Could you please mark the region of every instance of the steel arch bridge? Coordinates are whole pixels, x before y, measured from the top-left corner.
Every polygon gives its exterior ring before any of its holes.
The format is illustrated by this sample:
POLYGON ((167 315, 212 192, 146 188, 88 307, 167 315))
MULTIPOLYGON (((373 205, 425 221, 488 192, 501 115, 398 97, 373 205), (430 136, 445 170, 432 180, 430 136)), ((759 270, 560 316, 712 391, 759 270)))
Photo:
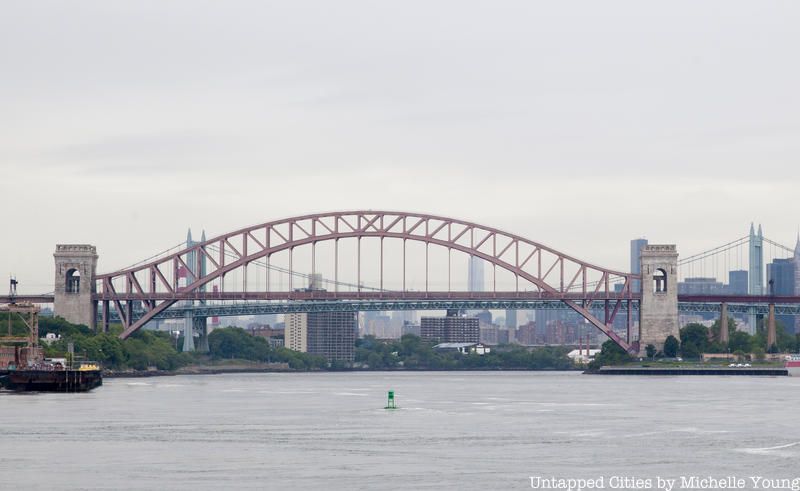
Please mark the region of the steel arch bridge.
POLYGON ((97 291, 92 300, 100 302, 103 327, 107 329, 112 307, 124 328, 121 338, 125 339, 149 322, 182 301, 237 300, 259 301, 292 300, 330 301, 334 300, 359 301, 491 301, 495 299, 560 302, 580 315, 626 350, 636 350, 630 339, 630 314, 639 298, 631 289, 634 280, 641 280, 641 275, 611 270, 575 258, 537 242, 487 226, 442 216, 392 211, 345 211, 298 216, 251 226, 193 244, 183 249, 133 267, 96 276, 97 291), (269 265, 272 255, 287 253, 290 271, 295 248, 311 246, 311 272, 316 271, 316 246, 324 242, 332 242, 334 249, 334 291, 294 290, 290 282, 288 290, 270 291, 268 280, 265 289, 256 291, 248 287, 247 272, 251 264, 269 265), (491 265, 494 271, 493 290, 486 292, 457 292, 450 289, 450 255, 454 251, 478 258, 491 265), (384 288, 384 239, 402 240, 402 288, 390 291, 384 288), (355 239, 357 243, 356 291, 339 291, 339 242, 345 239, 355 239), (380 239, 380 253, 377 289, 362 287, 361 242, 369 238, 380 239), (407 288, 407 246, 408 242, 424 243, 425 291, 412 291, 407 288), (429 291, 429 246, 447 249, 447 291, 429 291), (628 339, 622 339, 610 326, 620 311, 628 312, 628 339), (497 291, 497 268, 514 276, 514 291, 497 291), (243 279, 241 288, 224 291, 225 276, 240 273, 243 279), (603 306, 602 319, 593 314, 591 309, 599 303, 603 306), (218 291, 209 292, 207 287, 216 283, 222 286, 218 291))

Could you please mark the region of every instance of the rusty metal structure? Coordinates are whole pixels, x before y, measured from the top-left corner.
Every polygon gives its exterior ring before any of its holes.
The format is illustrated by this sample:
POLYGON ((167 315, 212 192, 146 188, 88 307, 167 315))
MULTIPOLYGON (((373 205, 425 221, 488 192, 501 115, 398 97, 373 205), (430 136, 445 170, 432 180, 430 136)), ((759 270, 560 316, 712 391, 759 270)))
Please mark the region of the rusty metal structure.
POLYGON ((0 314, 6 318, 6 328, 0 336, 0 368, 5 370, 11 363, 15 366, 25 365, 29 362, 36 362, 42 359, 41 349, 38 345, 39 337, 39 306, 29 302, 16 302, 17 296, 16 288, 18 283, 15 278, 11 278, 9 296, 10 302, 6 305, 0 305, 0 314), (21 320, 26 330, 26 335, 15 333, 13 328, 15 319, 21 320))

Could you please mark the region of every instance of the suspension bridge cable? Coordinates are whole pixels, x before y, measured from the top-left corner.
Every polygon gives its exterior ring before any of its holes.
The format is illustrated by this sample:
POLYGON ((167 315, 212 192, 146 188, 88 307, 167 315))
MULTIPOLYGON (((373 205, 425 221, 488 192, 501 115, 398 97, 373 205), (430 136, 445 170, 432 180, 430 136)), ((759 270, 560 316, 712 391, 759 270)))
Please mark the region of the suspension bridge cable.
MULTIPOLYGON (((251 262, 251 264, 277 272, 287 274, 306 279, 311 278, 311 274, 299 272, 271 264, 267 264, 260 261, 256 260, 251 262)), ((327 279, 323 279, 323 283, 349 287, 358 289, 359 285, 344 282, 331 280, 327 279)), ((363 290, 378 291, 391 291, 384 289, 362 285, 360 287, 363 290)), ((233 253, 225 250, 225 256, 238 259, 240 258, 233 253)), ((212 245, 206 247, 214 252, 219 252, 219 247, 212 245)), ((279 275, 279 289, 281 285, 279 275)))
POLYGON ((133 268, 151 261, 169 253, 172 251, 185 247, 186 242, 183 241, 169 248, 155 254, 145 259, 139 261, 126 267, 118 269, 114 271, 121 271, 133 268))
POLYGON ((708 250, 679 260, 679 265, 684 264, 702 259, 711 255, 717 254, 726 250, 736 247, 740 245, 744 242, 749 240, 749 236, 746 236, 735 240, 708 250))
MULTIPOLYGON (((683 260, 679 261, 678 266, 685 266, 708 258, 739 247, 744 244, 741 242, 733 242, 725 245, 728 247, 723 248, 723 246, 713 249, 713 252, 709 251, 694 256, 688 257, 683 260)), ((701 266, 704 270, 704 267, 701 263, 701 266)))
POLYGON ((764 236, 763 241, 777 248, 782 249, 787 252, 794 254, 794 250, 793 249, 776 242, 765 237, 764 236))

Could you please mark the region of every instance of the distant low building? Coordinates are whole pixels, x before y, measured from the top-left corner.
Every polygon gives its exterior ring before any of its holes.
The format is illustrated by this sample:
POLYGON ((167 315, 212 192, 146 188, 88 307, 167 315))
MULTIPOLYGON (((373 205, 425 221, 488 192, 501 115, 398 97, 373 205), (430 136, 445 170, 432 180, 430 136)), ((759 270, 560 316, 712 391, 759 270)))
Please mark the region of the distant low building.
POLYGON ((421 336, 421 325, 407 321, 402 325, 401 335, 412 334, 410 335, 421 336))
POLYGON ((480 326, 479 342, 491 345, 498 345, 498 326, 480 326))
POLYGON ((272 328, 268 326, 264 326, 252 327, 247 330, 251 335, 256 337, 271 338, 279 337, 283 338, 285 335, 285 329, 272 328))
POLYGON ((576 349, 571 351, 567 355, 567 357, 577 364, 586 364, 592 361, 595 357, 601 350, 597 349, 593 349, 583 350, 576 349))
POLYGON ((61 339, 61 335, 54 333, 47 333, 44 338, 40 338, 41 343, 48 345, 49 345, 60 340, 61 339))
POLYGON ((678 293, 682 295, 701 295, 722 294, 726 293, 726 286, 715 278, 701 277, 691 277, 685 279, 685 281, 678 283, 678 293))
POLYGON ((530 346, 536 344, 536 326, 534 321, 529 321, 529 322, 520 326, 517 331, 517 339, 518 343, 523 345, 530 346))
POLYGON ((276 348, 277 347, 283 347, 285 344, 285 328, 271 328, 268 326, 261 326, 248 329, 248 332, 255 337, 261 337, 266 339, 270 347, 276 348))
POLYGON ((481 356, 491 352, 491 348, 481 343, 456 343, 453 342, 449 343, 441 343, 434 346, 435 350, 444 352, 449 351, 456 351, 463 354, 475 353, 481 356))

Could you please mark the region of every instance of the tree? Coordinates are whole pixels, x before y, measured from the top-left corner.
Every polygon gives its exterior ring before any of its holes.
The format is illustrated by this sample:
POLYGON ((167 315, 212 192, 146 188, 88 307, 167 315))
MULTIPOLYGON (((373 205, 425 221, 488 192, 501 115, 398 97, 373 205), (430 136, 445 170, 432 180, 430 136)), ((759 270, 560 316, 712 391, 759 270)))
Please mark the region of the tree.
POLYGON ((695 345, 691 343, 682 343, 680 349, 682 356, 687 359, 696 359, 701 358, 701 353, 695 345))
POLYGON ((613 341, 609 340, 602 344, 600 353, 596 355, 594 360, 590 363, 588 368, 591 370, 597 370, 602 366, 623 364, 631 360, 630 355, 622 348, 613 341))
POLYGON ((677 356, 678 351, 680 344, 678 340, 674 336, 670 335, 665 341, 663 352, 666 357, 673 358, 677 356))
POLYGON ((684 356, 690 358, 697 358, 701 354, 709 351, 709 331, 707 327, 701 324, 694 323, 690 323, 680 330, 681 351, 684 356))
POLYGON ((759 347, 758 347, 753 350, 753 355, 757 361, 762 362, 765 360, 765 352, 763 348, 759 347))
POLYGON ((752 337, 747 333, 743 331, 735 331, 730 337, 729 348, 732 352, 741 351, 744 353, 748 353, 752 351, 752 337))
POLYGON ((231 359, 235 358, 256 361, 266 361, 269 359, 271 352, 269 345, 264 338, 251 335, 241 328, 232 327, 215 329, 208 337, 210 354, 215 358, 224 358, 231 359))
POLYGON ((771 346, 767 346, 767 326, 768 320, 765 318, 758 321, 756 333, 752 338, 752 349, 759 346, 765 348, 767 352, 771 353, 784 352, 791 352, 796 351, 796 341, 795 336, 787 332, 786 328, 780 320, 775 320, 776 334, 776 343, 771 346))
POLYGON ((646 353, 646 356, 651 359, 655 356, 657 351, 656 347, 652 344, 648 344, 645 349, 646 353))
MULTIPOLYGON (((719 319, 713 323, 710 329, 711 336, 716 342, 720 342, 720 323, 719 319)), ((728 316, 728 339, 730 339, 733 334, 736 330, 736 323, 734 318, 728 316)))

